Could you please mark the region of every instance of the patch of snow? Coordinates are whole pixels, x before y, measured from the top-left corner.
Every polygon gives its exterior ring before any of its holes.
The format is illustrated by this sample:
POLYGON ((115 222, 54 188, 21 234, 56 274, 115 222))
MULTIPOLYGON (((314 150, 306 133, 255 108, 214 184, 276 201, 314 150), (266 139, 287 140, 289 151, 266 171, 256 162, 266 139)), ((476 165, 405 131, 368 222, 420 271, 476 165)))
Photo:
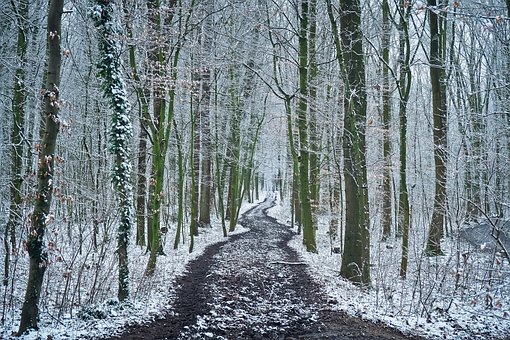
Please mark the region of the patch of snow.
MULTIPOLYGON (((221 222, 212 217, 211 228, 201 228, 199 237, 195 237, 194 251, 190 254, 188 250, 188 244, 181 244, 178 250, 173 250, 173 235, 162 240, 166 256, 158 256, 156 272, 151 278, 144 275, 148 257, 145 247, 140 247, 133 244, 129 247, 130 279, 131 300, 126 304, 120 304, 114 298, 96 305, 84 305, 77 314, 57 316, 58 308, 41 308, 40 313, 39 330, 34 330, 21 338, 25 340, 52 339, 56 340, 71 339, 93 339, 120 334, 125 327, 135 324, 146 324, 167 313, 172 313, 172 302, 175 298, 177 289, 173 283, 177 277, 185 275, 187 263, 200 256, 208 246, 225 240, 221 227, 221 222)), ((10 313, 6 314, 0 338, 7 339, 19 339, 14 336, 17 331, 20 320, 19 310, 14 310, 10 313)), ((118 283, 118 276, 116 264, 117 258, 110 253, 107 261, 103 262, 103 266, 110 266, 110 277, 101 278, 110 281, 108 296, 115 296, 118 283)), ((21 277, 14 289, 12 296, 23 296, 26 284, 25 277, 21 277)), ((255 206, 264 199, 251 203, 243 203, 240 212, 242 214, 255 206)), ((83 258, 84 266, 81 270, 93 270, 93 259, 83 258)), ((250 229, 238 224, 236 228, 229 236, 247 232, 250 229)), ((52 274, 47 270, 45 287, 50 287, 52 274)), ((49 295, 49 299, 57 305, 59 296, 49 295)), ((29 264, 27 257, 20 257, 21 261, 25 261, 24 266, 29 264)), ((64 267, 64 263, 57 262, 53 266, 59 266, 64 267)), ((135 241, 131 237, 131 244, 135 241)), ((189 237, 184 240, 188 243, 189 237)))
MULTIPOLYGON (((302 243, 302 235, 295 235, 290 244, 308 265, 310 274, 320 283, 334 304, 334 308, 367 320, 382 322, 406 333, 435 339, 470 339, 503 338, 510 334, 510 265, 505 261, 491 258, 491 254, 479 253, 480 248, 459 243, 457 239, 446 239, 443 245, 446 255, 441 257, 427 257, 423 255, 421 245, 418 241, 414 248, 410 247, 408 275, 406 279, 400 279, 399 274, 401 251, 401 240, 397 239, 387 242, 378 242, 376 236, 372 236, 371 247, 371 272, 372 284, 370 289, 361 289, 340 276, 341 255, 332 251, 334 247, 340 246, 342 242, 332 240, 329 234, 328 219, 322 215, 317 222, 317 254, 307 252, 302 243)), ((277 201, 277 205, 269 210, 269 215, 283 224, 290 225, 290 210, 287 202, 277 201)))

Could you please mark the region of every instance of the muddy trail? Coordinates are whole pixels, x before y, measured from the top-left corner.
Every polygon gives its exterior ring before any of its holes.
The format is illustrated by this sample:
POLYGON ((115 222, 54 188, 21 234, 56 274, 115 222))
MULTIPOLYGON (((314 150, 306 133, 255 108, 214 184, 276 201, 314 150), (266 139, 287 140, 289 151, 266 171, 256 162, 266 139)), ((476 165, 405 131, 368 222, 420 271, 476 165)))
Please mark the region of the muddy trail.
POLYGON ((301 263, 297 253, 287 245, 294 233, 289 227, 279 224, 265 213, 275 203, 268 199, 243 215, 240 223, 249 228, 249 232, 231 237, 228 241, 212 245, 198 258, 189 264, 188 274, 176 280, 179 286, 173 307, 166 316, 149 324, 132 326, 115 339, 410 339, 401 333, 385 326, 364 321, 331 309, 332 303, 308 274, 305 265, 301 263))

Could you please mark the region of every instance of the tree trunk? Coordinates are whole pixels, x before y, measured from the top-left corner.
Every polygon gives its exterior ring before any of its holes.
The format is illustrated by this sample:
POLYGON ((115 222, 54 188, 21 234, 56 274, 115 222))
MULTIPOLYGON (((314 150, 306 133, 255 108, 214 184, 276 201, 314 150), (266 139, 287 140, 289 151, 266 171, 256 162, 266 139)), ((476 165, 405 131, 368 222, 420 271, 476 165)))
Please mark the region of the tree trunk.
MULTIPOLYGON (((259 171, 255 172, 254 184, 255 196, 255 200, 258 201, 259 199, 259 174, 258 172, 259 171)), ((280 198, 281 200, 283 199, 282 194, 280 198)))
POLYGON ((103 79, 103 88, 105 97, 111 100, 110 105, 113 111, 111 121, 110 144, 114 159, 114 168, 112 174, 112 181, 117 194, 119 222, 117 237, 117 249, 119 269, 119 282, 118 296, 119 302, 129 299, 129 284, 128 247, 130 234, 134 224, 134 214, 132 204, 133 195, 131 181, 130 144, 132 137, 132 127, 129 118, 130 105, 128 99, 122 72, 122 66, 119 58, 111 58, 120 54, 120 46, 117 42, 116 34, 119 27, 114 17, 115 6, 107 0, 97 0, 94 9, 93 17, 100 33, 99 46, 101 61, 99 65, 99 74, 103 79))
POLYGON ((382 216, 383 240, 387 239, 391 234, 392 214, 391 175, 391 149, 390 134, 391 112, 391 95, 389 73, 390 35, 391 37, 390 14, 388 0, 383 0, 382 7, 382 82, 382 112, 383 134, 383 148, 382 199, 382 216))
POLYGON ((294 132, 292 126, 292 121, 291 100, 288 96, 285 99, 285 103, 287 122, 287 132, 289 143, 289 148, 292 158, 292 190, 290 202, 292 214, 291 227, 294 227, 294 224, 297 224, 298 228, 298 234, 302 233, 301 232, 301 212, 299 198, 299 170, 298 157, 295 144, 294 137, 294 132))
MULTIPOLYGON (((200 72, 196 70, 192 74, 193 88, 191 96, 191 115, 190 160, 191 185, 190 186, 191 202, 190 233, 194 236, 198 236, 198 225, 199 203, 199 187, 200 165, 200 137, 201 133, 200 130, 201 120, 200 83, 200 72)), ((190 252, 192 251, 193 247, 191 242, 190 247, 190 252)))
MULTIPOLYGON (((434 143, 435 185, 435 192, 433 212, 426 245, 425 253, 430 256, 443 255, 440 242, 444 229, 446 206, 446 173, 447 151, 447 116, 446 91, 444 61, 442 21, 434 11, 428 11, 429 16, 430 34, 430 76, 432 91, 433 136, 434 143)), ((429 0, 427 5, 432 8, 437 5, 436 0, 429 0)))
POLYGON ((153 85, 153 122, 151 126, 152 155, 149 184, 149 200, 147 233, 148 235, 148 248, 150 255, 147 267, 146 273, 150 275, 154 272, 156 264, 156 260, 160 250, 160 216, 161 202, 163 198, 163 185, 166 155, 165 144, 164 138, 166 130, 170 128, 170 124, 166 124, 166 103, 165 99, 166 91, 164 86, 166 53, 163 51, 163 47, 158 45, 158 40, 161 39, 162 21, 164 20, 160 12, 160 3, 156 0, 148 0, 147 5, 149 20, 149 25, 155 41, 149 50, 148 57, 150 61, 150 68, 153 85))
MULTIPOLYGON (((176 90, 175 86, 166 87, 168 83, 177 84, 177 69, 182 44, 178 44, 172 51, 169 75, 165 72, 167 59, 165 46, 156 46, 153 52, 149 53, 150 59, 154 61, 154 72, 155 78, 153 108, 154 106, 154 119, 155 123, 151 124, 151 133, 153 145, 152 163, 150 184, 154 191, 152 202, 149 192, 149 202, 151 202, 152 216, 152 222, 149 226, 151 235, 150 240, 150 255, 146 270, 146 275, 152 275, 156 269, 157 256, 163 254, 163 249, 160 240, 160 221, 162 201, 164 197, 163 193, 166 159, 169 144, 170 134, 175 107, 175 98, 176 90), (168 98, 168 107, 165 99, 168 98)), ((163 22, 171 22, 175 12, 167 7, 164 12, 168 15, 164 18, 160 14, 159 1, 151 0, 147 3, 150 14, 149 18, 156 33, 156 39, 165 37, 161 32, 163 22)), ((188 30, 190 18, 193 14, 195 0, 192 0, 188 11, 182 20, 178 20, 178 26, 176 30, 179 39, 183 39, 184 32, 188 30)), ((169 3, 170 8, 175 8, 178 2, 174 0, 169 3)))
MULTIPOLYGON (((332 132, 333 155, 335 164, 336 175, 332 184, 336 186, 334 190, 333 198, 338 197, 337 207, 339 215, 338 218, 340 223, 339 230, 340 232, 339 239, 341 243, 344 239, 344 218, 345 212, 343 208, 344 202, 344 188, 342 174, 344 172, 343 163, 344 154, 343 153, 344 136, 345 130, 343 124, 339 127, 340 131, 337 132, 336 138, 332 132), (335 197, 335 193, 339 194, 335 197)), ((341 42, 337 24, 334 15, 331 0, 326 1, 328 17, 331 25, 333 36, 333 40, 336 52, 336 58, 342 76, 345 75, 346 71, 344 66, 341 42)), ((344 91, 349 88, 349 84, 346 82, 344 91)), ((339 117, 337 122, 342 123, 342 117, 339 117)))
MULTIPOLYGON (((147 210, 146 212, 147 190, 147 178, 146 174, 147 170, 147 134, 146 127, 141 127, 139 134, 139 136, 137 174, 136 215, 136 220, 137 224, 136 231, 136 244, 143 247, 147 245, 145 232, 146 226, 146 218, 147 210)), ((141 126, 144 123, 140 122, 141 126)))
POLYGON ((319 103, 317 98, 318 84, 318 70, 316 44, 317 18, 317 0, 310 0, 309 17, 309 38, 308 40, 309 48, 308 52, 310 61, 309 62, 309 99, 310 103, 309 107, 310 115, 309 125, 310 129, 310 197, 312 212, 313 215, 317 214, 320 202, 320 153, 321 135, 319 132, 317 110, 319 103))
POLYGON ((176 121, 173 118, 173 123, 177 142, 178 160, 177 158, 178 172, 178 208, 177 225, 176 234, 174 242, 174 249, 177 249, 180 242, 181 235, 181 231, 183 228, 183 224, 184 208, 183 203, 184 197, 184 183, 185 179, 184 166, 184 158, 183 154, 182 149, 181 139, 179 135, 176 121))
POLYGON ((238 198, 239 192, 239 173, 240 141, 240 110, 237 96, 233 93, 237 90, 231 89, 231 94, 233 106, 232 110, 231 133, 229 148, 229 155, 228 159, 230 171, 228 190, 228 212, 227 216, 229 217, 229 232, 233 232, 237 224, 236 214, 237 216, 237 207, 240 203, 238 198))
MULTIPOLYGON (((215 136, 214 140, 215 142, 214 146, 215 150, 215 177, 217 190, 218 200, 218 212, 220 216, 222 229, 224 238, 228 236, 228 233, 226 225, 226 217, 224 195, 225 180, 227 169, 227 163, 224 159, 223 163, 220 159, 221 155, 219 144, 219 133, 222 126, 220 121, 218 117, 218 97, 217 84, 215 81, 214 102, 214 120, 215 124, 214 131, 215 136)), ((217 79, 214 76, 213 79, 217 79)))
POLYGON ((313 222, 310 198, 309 164, 308 123, 308 41, 307 33, 308 31, 308 0, 302 0, 301 7, 299 41, 299 81, 298 116, 298 125, 300 149, 299 162, 299 193, 301 208, 301 219, 303 227, 303 242, 309 252, 317 252, 315 236, 315 227, 313 222))
POLYGON ((368 189, 367 180, 365 131, 367 102, 366 97, 364 56, 362 43, 363 37, 361 29, 361 9, 359 0, 340 0, 340 34, 342 50, 336 52, 343 56, 341 69, 345 70, 346 81, 344 95, 344 134, 343 139, 346 215, 346 226, 341 271, 342 276, 356 283, 364 285, 370 284, 370 248, 368 189))
POLYGON ((400 71, 398 88, 400 100, 399 105, 399 131, 400 145, 399 154, 400 166, 399 173, 400 177, 399 190, 399 200, 397 226, 397 235, 402 235, 402 253, 400 271, 400 277, 405 278, 407 274, 408 253, 410 222, 410 217, 409 198, 407 186, 407 106, 410 92, 412 76, 410 66, 410 58, 411 56, 408 26, 411 8, 405 5, 406 0, 402 0, 399 10, 399 65, 400 71))
POLYGON ((133 32, 132 23, 129 17, 133 9, 128 7, 127 0, 123 0, 123 6, 124 14, 128 17, 126 21, 126 26, 129 42, 129 61, 133 79, 135 83, 135 89, 139 106, 139 121, 140 125, 138 150, 137 179, 136 210, 136 221, 137 225, 136 232, 136 244, 142 246, 146 246, 145 234, 146 222, 146 218, 147 186, 147 141, 148 135, 147 131, 148 127, 147 121, 149 117, 149 106, 148 99, 150 95, 150 89, 146 86, 142 86, 136 63, 135 43, 131 41, 133 38, 133 32))
POLYGON ((228 232, 226 226, 225 219, 226 213, 224 205, 224 182, 222 173, 220 165, 220 157, 218 152, 216 152, 216 177, 218 196, 218 208, 220 216, 222 226, 223 236, 226 237, 228 236, 228 232))
POLYGON ((21 318, 18 336, 23 335, 28 329, 38 329, 39 308, 38 307, 43 280, 47 264, 48 256, 44 241, 44 236, 47 226, 52 222, 53 216, 50 212, 51 203, 53 194, 53 180, 56 143, 60 126, 59 115, 59 109, 61 105, 59 90, 60 80, 61 58, 60 40, 62 35, 61 28, 64 0, 50 0, 49 5, 47 24, 47 71, 45 76, 46 82, 44 92, 44 117, 45 121, 41 128, 42 139, 39 150, 37 175, 38 183, 34 210, 32 214, 30 230, 27 242, 27 247, 30 261, 27 286, 21 313, 21 318))
POLYGON ((200 133, 199 128, 200 124, 199 93, 199 89, 196 83, 199 83, 199 77, 196 70, 193 72, 192 79, 195 84, 191 96, 191 107, 190 111, 191 115, 191 121, 190 125, 191 129, 190 134, 190 173, 191 177, 190 190, 191 201, 190 212, 190 227, 189 225, 190 239, 189 252, 192 253, 194 246, 194 237, 198 235, 199 184, 200 166, 200 133))
POLYGON ((200 194, 200 216, 199 220, 201 225, 206 226, 210 226, 212 180, 211 170, 212 156, 210 125, 210 69, 206 67, 206 68, 202 73, 202 98, 201 102, 202 108, 202 169, 201 176, 202 174, 200 194))
MULTIPOLYGON (((483 206, 482 183, 487 183, 486 178, 488 174, 480 164, 487 164, 488 155, 483 151, 484 137, 486 135, 484 117, 488 117, 488 113, 483 113, 482 96, 481 92, 482 84, 480 83, 481 77, 478 73, 483 69, 481 62, 475 55, 474 51, 478 52, 474 42, 479 39, 471 38, 471 46, 467 48, 473 53, 469 59, 471 62, 467 63, 469 82, 469 88, 466 88, 468 109, 469 114, 468 123, 471 131, 469 141, 471 145, 468 157, 465 171, 466 175, 465 181, 468 201, 467 210, 467 220, 477 219, 481 214, 479 207, 483 206)), ((487 191, 489 188, 485 186, 484 190, 487 191)), ((464 76, 459 73, 459 77, 464 76)), ((487 86, 489 89, 492 85, 487 86)))
POLYGON ((15 72, 14 87, 12 105, 13 120, 11 136, 11 145, 12 149, 10 159, 11 168, 9 189, 10 193, 9 215, 7 223, 4 230, 4 244, 5 248, 4 271, 4 278, 3 282, 4 286, 8 284, 10 265, 10 254, 16 252, 16 231, 22 224, 22 194, 21 194, 23 178, 22 174, 23 168, 24 141, 23 141, 25 118, 25 112, 24 107, 26 99, 26 85, 25 87, 26 76, 25 72, 26 66, 26 55, 28 43, 27 30, 29 3, 27 0, 20 0, 15 11, 18 30, 17 37, 17 62, 18 66, 15 72))

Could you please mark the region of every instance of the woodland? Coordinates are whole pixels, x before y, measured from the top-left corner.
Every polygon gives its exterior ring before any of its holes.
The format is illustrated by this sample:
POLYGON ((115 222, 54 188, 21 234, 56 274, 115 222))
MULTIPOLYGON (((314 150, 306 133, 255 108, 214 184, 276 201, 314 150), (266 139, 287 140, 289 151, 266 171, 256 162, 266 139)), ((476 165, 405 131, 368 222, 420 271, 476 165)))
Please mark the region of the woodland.
POLYGON ((147 320, 167 307, 168 291, 189 261, 199 256, 207 246, 247 230, 239 221, 244 212, 269 196, 276 204, 268 213, 296 233, 290 244, 306 262, 313 277, 346 313, 385 323, 409 333, 432 338, 487 337, 504 338, 510 330, 510 0, 458 1, 364 0, 3 0, 0 13, 0 153, 4 174, 0 179, 1 320, 3 337, 93 338, 110 334, 132 321, 133 314, 147 320))

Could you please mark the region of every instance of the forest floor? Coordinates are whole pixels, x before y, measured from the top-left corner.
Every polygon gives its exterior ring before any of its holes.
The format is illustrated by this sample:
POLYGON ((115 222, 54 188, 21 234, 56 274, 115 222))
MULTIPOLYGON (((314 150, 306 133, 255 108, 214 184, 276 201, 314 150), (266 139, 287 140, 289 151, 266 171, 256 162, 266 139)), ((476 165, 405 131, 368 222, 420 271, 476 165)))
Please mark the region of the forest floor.
POLYGON ((177 279, 178 287, 173 305, 166 314, 147 324, 130 326, 114 339, 316 339, 406 339, 413 338, 379 323, 374 323, 357 318, 332 308, 335 302, 328 298, 319 284, 311 278, 307 270, 307 265, 301 261, 297 252, 288 245, 295 233, 288 227, 267 216, 267 210, 275 203, 269 199, 244 214, 240 224, 251 229, 247 233, 232 236, 229 241, 210 245, 201 256, 189 263, 187 273, 177 279))
POLYGON ((493 230, 493 226, 487 223, 478 224, 472 227, 461 230, 460 235, 467 241, 473 245, 480 248, 483 251, 488 253, 495 250, 501 248, 494 237, 498 237, 501 243, 507 251, 510 250, 510 238, 508 237, 510 230, 510 222, 503 223, 497 222, 495 225, 500 231, 498 236, 497 231, 493 230))

